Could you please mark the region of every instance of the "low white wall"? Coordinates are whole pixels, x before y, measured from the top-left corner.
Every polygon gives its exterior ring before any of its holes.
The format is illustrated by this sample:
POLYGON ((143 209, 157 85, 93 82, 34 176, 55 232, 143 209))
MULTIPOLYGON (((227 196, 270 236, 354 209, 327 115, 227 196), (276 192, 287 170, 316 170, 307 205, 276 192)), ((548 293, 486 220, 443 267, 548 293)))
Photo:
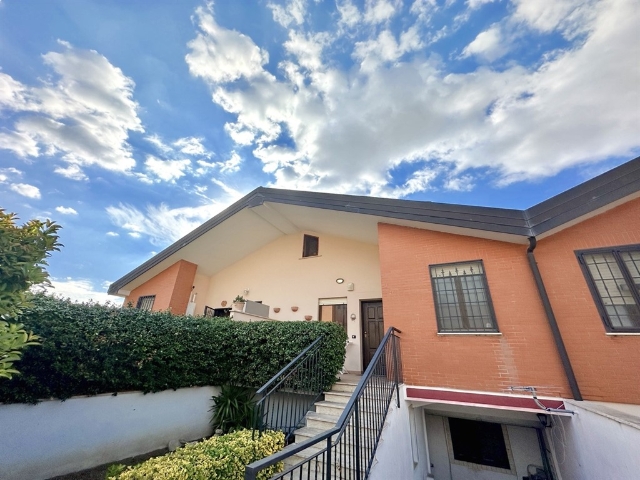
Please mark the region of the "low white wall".
POLYGON ((187 441, 201 438, 211 434, 210 420, 211 397, 219 393, 218 387, 195 387, 143 395, 139 392, 121 393, 115 396, 109 394, 87 397, 74 397, 63 402, 55 400, 44 401, 36 405, 16 404, 0 405, 0 480, 38 480, 81 470, 167 447, 170 441, 179 440, 187 441))
POLYGON ((578 412, 571 418, 560 418, 561 424, 556 422, 551 435, 556 459, 562 480, 580 480, 601 479, 634 480, 640 478, 640 423, 640 406, 630 405, 607 404, 599 402, 579 402, 565 401, 566 408, 578 412))

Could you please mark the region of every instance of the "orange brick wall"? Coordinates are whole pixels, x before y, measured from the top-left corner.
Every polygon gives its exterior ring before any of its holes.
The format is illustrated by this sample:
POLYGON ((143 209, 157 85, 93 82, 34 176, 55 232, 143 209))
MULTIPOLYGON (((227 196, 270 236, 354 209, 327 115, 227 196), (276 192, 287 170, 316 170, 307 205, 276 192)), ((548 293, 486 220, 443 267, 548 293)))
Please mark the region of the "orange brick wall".
POLYGON ((401 330, 403 365, 406 384, 509 393, 509 386, 536 386, 541 394, 572 397, 527 260, 526 246, 379 223, 379 246, 385 327, 395 326, 401 330), (483 261, 501 335, 438 335, 434 303, 428 265, 482 259, 483 261))
POLYGON ((180 260, 143 284, 133 290, 125 299, 124 304, 127 305, 130 301, 135 308, 139 297, 143 296, 152 295, 156 296, 152 309, 154 311, 160 311, 169 309, 172 313, 179 314, 185 314, 197 267, 197 265, 184 260, 180 260))
POLYGON ((605 213, 562 231, 539 242, 535 254, 582 394, 585 399, 626 403, 640 404, 640 336, 608 336, 604 327, 574 251, 601 247, 640 244, 640 199, 636 199, 605 213))

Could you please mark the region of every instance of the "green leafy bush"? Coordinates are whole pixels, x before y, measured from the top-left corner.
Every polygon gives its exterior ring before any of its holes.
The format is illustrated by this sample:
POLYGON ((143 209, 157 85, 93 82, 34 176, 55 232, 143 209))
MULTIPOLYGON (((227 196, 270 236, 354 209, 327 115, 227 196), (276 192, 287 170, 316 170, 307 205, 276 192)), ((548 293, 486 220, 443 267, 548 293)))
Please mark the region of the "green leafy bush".
POLYGON ((48 265, 46 259, 62 245, 57 242, 60 226, 51 221, 31 220, 21 226, 16 225, 17 216, 13 213, 7 213, 0 207, 0 379, 11 378, 20 372, 13 365, 20 360, 23 350, 29 346, 38 345, 38 336, 22 329, 22 325, 6 322, 18 316, 29 304, 30 294, 29 290, 32 286, 48 282, 48 274, 44 267, 48 265))
POLYGON ((318 367, 327 374, 324 389, 329 389, 344 362, 346 334, 340 325, 326 322, 239 322, 201 317, 183 317, 164 312, 154 312, 92 304, 79 304, 42 295, 34 297, 31 307, 17 319, 29 330, 35 331, 43 339, 42 346, 26 350, 20 364, 21 375, 0 382, 0 403, 34 403, 41 399, 52 398, 65 399, 75 395, 89 395, 136 390, 151 392, 195 386, 234 384, 257 388, 264 384, 303 349, 319 336, 324 335, 318 367))
MULTIPOLYGON (((243 480, 246 465, 280 451, 284 446, 284 433, 268 431, 252 440, 252 432, 248 430, 242 430, 225 435, 216 437, 194 444, 190 444, 164 456, 153 458, 133 467, 127 467, 124 471, 118 472, 114 471, 108 478, 120 480, 140 480, 153 479, 176 480, 207 480, 211 479, 230 480, 243 480)), ((266 480, 282 469, 283 465, 280 463, 262 471, 257 477, 262 480, 266 480)))
POLYGON ((214 429, 220 429, 225 433, 242 428, 252 428, 253 426, 256 414, 256 401, 254 398, 254 393, 253 389, 232 385, 222 385, 220 394, 212 397, 213 402, 211 423, 214 429))

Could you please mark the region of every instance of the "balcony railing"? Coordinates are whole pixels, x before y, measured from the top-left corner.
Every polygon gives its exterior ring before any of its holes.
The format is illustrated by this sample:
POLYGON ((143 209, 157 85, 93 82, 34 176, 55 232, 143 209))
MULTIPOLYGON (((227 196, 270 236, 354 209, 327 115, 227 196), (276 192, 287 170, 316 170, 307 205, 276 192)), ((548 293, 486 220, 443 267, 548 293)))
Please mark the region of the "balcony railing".
POLYGON ((265 430, 279 430, 285 432, 285 439, 287 443, 295 430, 301 426, 307 413, 322 394, 325 381, 325 375, 320 364, 320 351, 322 344, 322 336, 320 336, 255 393, 261 397, 256 406, 256 421, 254 425, 254 435, 265 430))
POLYGON ((277 474, 271 479, 357 480, 366 480, 369 476, 388 410, 394 395, 399 408, 399 385, 402 381, 402 374, 399 338, 395 333, 402 333, 392 326, 385 335, 335 427, 311 439, 290 445, 278 453, 248 465, 245 470, 245 480, 255 480, 260 471, 297 454, 301 454, 305 459, 277 474))

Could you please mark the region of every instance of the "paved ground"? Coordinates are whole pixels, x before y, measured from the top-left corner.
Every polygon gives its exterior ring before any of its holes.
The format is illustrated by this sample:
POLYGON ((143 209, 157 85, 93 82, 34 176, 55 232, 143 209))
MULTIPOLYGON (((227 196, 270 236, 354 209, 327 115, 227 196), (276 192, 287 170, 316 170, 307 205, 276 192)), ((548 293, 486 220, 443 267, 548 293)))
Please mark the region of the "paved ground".
POLYGON ((108 466, 114 463, 119 463, 127 465, 131 465, 136 464, 153 457, 166 454, 169 451, 166 449, 162 449, 142 455, 114 462, 86 470, 65 475, 54 477, 49 480, 104 480, 108 466))

